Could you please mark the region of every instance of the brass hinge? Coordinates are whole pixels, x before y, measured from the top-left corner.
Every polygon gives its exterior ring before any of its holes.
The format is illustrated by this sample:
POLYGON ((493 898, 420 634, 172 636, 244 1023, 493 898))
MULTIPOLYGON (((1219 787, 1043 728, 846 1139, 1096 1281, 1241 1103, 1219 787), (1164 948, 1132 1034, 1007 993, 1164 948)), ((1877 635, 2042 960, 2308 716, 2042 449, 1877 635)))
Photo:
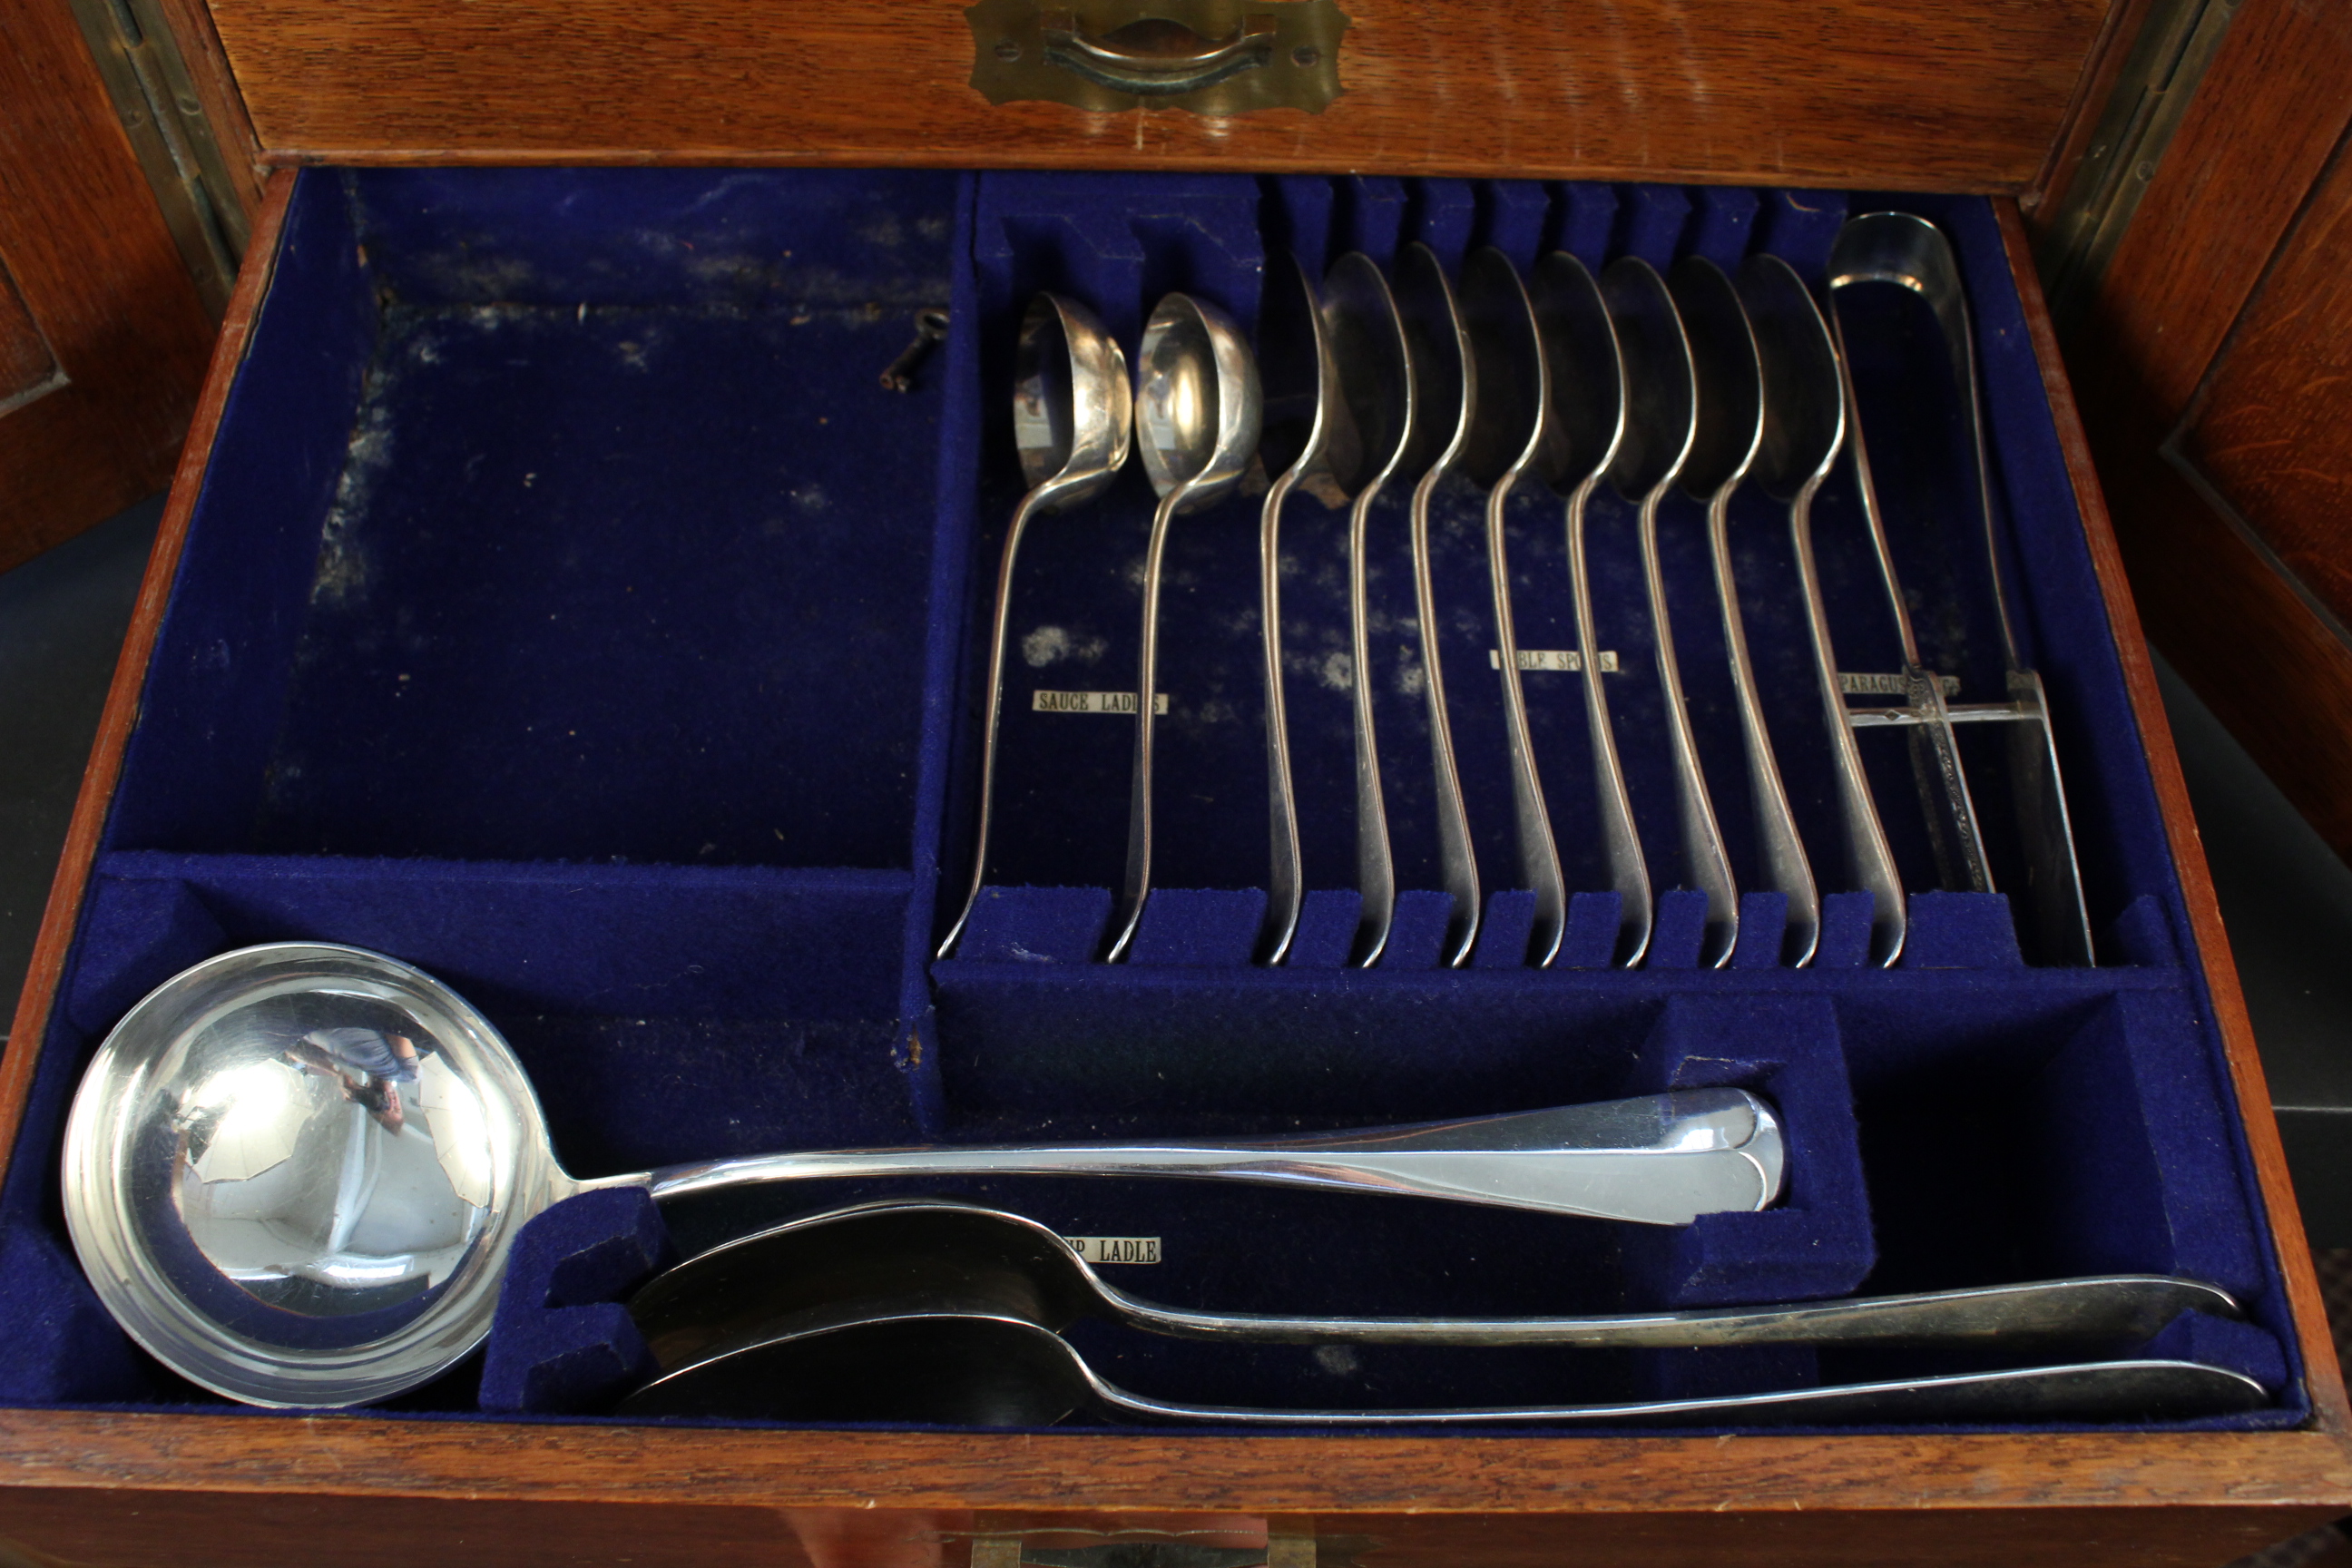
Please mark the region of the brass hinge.
POLYGON ((247 220, 218 139, 207 118, 186 62, 156 0, 68 0, 119 116, 198 292, 215 321, 225 312, 248 234, 247 220))

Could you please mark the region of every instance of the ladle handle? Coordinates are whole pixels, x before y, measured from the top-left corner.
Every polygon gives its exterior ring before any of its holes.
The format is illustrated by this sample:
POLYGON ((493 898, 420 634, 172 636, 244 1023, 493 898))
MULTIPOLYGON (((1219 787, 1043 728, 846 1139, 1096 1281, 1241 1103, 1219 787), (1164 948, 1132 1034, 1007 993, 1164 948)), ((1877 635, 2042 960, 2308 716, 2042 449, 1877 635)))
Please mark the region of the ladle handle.
POLYGON ((656 1199, 794 1180, 1012 1174, 1208 1177, 1270 1184, 1317 1186, 1662 1225, 1687 1225, 1700 1214, 1759 1210, 1778 1196, 1782 1165, 1781 1132, 1769 1106, 1740 1089, 1710 1089, 1442 1123, 1262 1142, 1121 1142, 829 1151, 745 1157, 668 1167, 643 1178, 656 1199))

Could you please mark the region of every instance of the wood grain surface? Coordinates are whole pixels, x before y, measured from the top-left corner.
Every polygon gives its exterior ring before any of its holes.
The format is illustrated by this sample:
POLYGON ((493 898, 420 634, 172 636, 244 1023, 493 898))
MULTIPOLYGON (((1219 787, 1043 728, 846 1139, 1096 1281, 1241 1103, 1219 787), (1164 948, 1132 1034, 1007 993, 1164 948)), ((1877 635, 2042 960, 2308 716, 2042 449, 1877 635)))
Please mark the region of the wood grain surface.
POLYGON ((1348 0, 1341 99, 1320 116, 1287 110, 1212 121, 1170 107, 1097 115, 1049 103, 992 105, 967 85, 974 47, 958 0, 748 9, 736 0, 480 0, 335 5, 314 0, 211 0, 211 12, 268 156, 321 161, 611 163, 646 160, 1202 168, 1764 181, 1786 184, 2018 191, 2037 177, 2072 99, 2109 0, 1945 0, 1934 5, 1722 0, 1348 0))
POLYGON ((2352 622, 2352 162, 2340 148, 2259 292, 2241 318, 2172 446, 2268 544, 2288 570, 2341 620, 2352 622))
POLYGON ((121 127, 69 8, 52 0, 0 0, 0 268, 53 363, 53 374, 0 398, 0 571, 16 564, 159 489, 170 474, 201 384, 214 330, 121 127))
MULTIPOLYGON (((2328 0, 2245 0, 2091 303, 2063 345, 2116 521, 2118 538, 2150 637, 2339 855, 2352 847, 2352 645, 2315 609, 2311 588, 2284 573, 2229 489, 2258 466, 2264 428, 2305 413, 2283 405, 2336 395, 2324 379, 2330 348, 2304 335, 2342 343, 2340 322, 2311 312, 2312 293, 2344 277, 2341 218, 2312 195, 2352 124, 2352 9, 2328 0), (2193 416, 2207 384, 2206 408, 2226 419, 2231 450, 2206 453, 2193 416), (2219 454, 2231 472, 2218 483, 2194 472, 2219 454), (2297 224, 2330 231, 2334 243, 2301 244, 2297 224), (2167 455, 2179 437, 2188 463, 2167 455)), ((2352 469, 2341 419, 2312 421, 2320 444, 2299 447, 2289 467, 2310 471, 2247 499, 2267 506, 2265 527, 2299 544, 2329 526, 2290 522, 2281 512, 2352 469)))

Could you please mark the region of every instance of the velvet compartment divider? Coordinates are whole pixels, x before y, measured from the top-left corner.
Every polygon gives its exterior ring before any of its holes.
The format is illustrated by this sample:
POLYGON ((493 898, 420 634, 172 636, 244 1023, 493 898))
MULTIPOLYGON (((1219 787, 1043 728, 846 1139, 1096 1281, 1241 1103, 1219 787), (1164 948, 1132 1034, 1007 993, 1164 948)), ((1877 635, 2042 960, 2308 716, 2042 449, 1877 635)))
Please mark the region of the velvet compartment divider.
MULTIPOLYGON (((552 1209, 523 1237, 486 1357, 398 1403, 421 1417, 597 1411, 644 1365, 618 1301, 649 1268, 746 1226, 888 1191, 958 1192, 1033 1215, 1067 1235, 1158 1236, 1165 1262, 1127 1282, 1160 1299, 1245 1310, 1533 1313, 1762 1301, 2126 1269, 2193 1273, 2241 1296, 2249 1322, 2185 1321, 2159 1343, 2262 1376, 2279 1404, 2214 1425, 2292 1425, 2305 1408, 2200 973, 2181 960, 2182 900, 1991 211, 1971 198, 1885 198, 1943 224, 1969 279, 2025 633, 2058 716, 2094 912, 2106 931, 2100 969, 2027 967, 2001 897, 1917 892, 1902 967, 1864 968, 1868 909, 1833 893, 1820 961, 1790 970, 1764 942, 1701 972, 1695 894, 1666 892, 1646 967, 1605 968, 1617 913, 1599 870, 1572 670, 1526 676, 1575 904, 1559 966, 1523 965, 1528 896, 1498 875, 1473 965, 1438 968, 1442 931, 1399 506, 1376 510, 1377 668, 1344 667, 1344 513, 1295 501, 1283 568, 1309 901, 1290 965, 1251 966, 1265 864, 1252 495, 1179 521, 1170 548, 1161 873, 1132 963, 1094 963, 1123 847, 1129 731, 1119 715, 1037 695, 1131 689, 1147 484, 1131 472, 1095 504, 1035 523, 1016 586, 995 874, 955 957, 929 958, 971 863, 989 580, 1020 480, 1004 413, 1014 322, 1038 288, 1083 300, 1131 352, 1152 300, 1186 289, 1253 326, 1265 265, 1427 243, 1449 267, 1483 244, 1511 255, 1786 257, 1814 286, 1849 197, 1802 193, 1402 180, 777 171, 383 170, 304 173, 184 555, 0 1215, 12 1401, 179 1407, 211 1402, 131 1349, 79 1279, 58 1213, 56 1142, 79 1066, 131 1001, 184 964, 232 946, 299 936, 381 948, 450 981, 509 1035, 538 1087, 566 1166, 583 1175, 771 1148, 1023 1137, 1273 1133, 1508 1110, 1688 1086, 1749 1086, 1779 1105, 1790 1134, 1790 1194, 1779 1207, 1667 1232, 1441 1205, 1167 1182, 827 1183, 672 1205, 607 1192, 552 1209), (1348 684, 1376 680, 1402 894, 1388 955, 1351 970, 1348 684), (879 387, 920 310, 949 304, 954 327, 905 395, 879 387)), ((1202 1402, 1408 1406, 1735 1392, 1945 1368, 1928 1352, 1609 1352, 1201 1346, 1086 1323, 1071 1335, 1115 1382, 1202 1402)), ((1436 542, 1448 684, 1481 862, 1511 865, 1499 697, 1490 667, 1477 495, 1442 495, 1436 542)), ((1591 524, 1613 706, 1644 839, 1670 831, 1629 505, 1604 492, 1591 524)), ((1734 504, 1748 635, 1793 725, 1808 699, 1784 526, 1748 490, 1734 504)), ((1572 647, 1559 502, 1533 492, 1514 502, 1512 559, 1522 648, 1572 647)), ((1816 510, 1833 616, 1867 599, 1850 485, 1840 478, 1816 510)), ((1669 505, 1677 628, 1712 636, 1697 503, 1669 505)), ((1809 841, 1827 842, 1827 758, 1785 741, 1783 763, 1809 841)), ((1931 595, 1956 584, 1949 522, 1932 514, 1905 578, 1931 595)), ((1880 791, 1910 887, 1934 885, 1895 773, 1880 791)), ((1727 685, 1692 692, 1703 746, 1736 745, 1727 685)), ((1866 615, 1838 626, 1850 668, 1885 668, 1866 615)), ((1942 652, 1960 669, 1979 640, 1963 609, 1942 652)), ((1931 470, 1936 430, 1895 446, 1931 470)))

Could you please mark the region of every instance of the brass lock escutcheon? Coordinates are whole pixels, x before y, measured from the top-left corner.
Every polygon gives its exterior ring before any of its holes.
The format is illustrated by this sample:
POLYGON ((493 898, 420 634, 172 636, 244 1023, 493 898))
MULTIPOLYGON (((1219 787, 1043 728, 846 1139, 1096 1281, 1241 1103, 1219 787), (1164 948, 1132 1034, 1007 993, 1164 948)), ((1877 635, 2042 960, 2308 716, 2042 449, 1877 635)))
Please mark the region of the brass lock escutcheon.
POLYGON ((1342 91, 1338 72, 1341 38, 1350 23, 1332 0, 1118 0, 1080 5, 1039 5, 1037 0, 981 0, 964 12, 975 43, 971 86, 995 103, 1044 99, 1095 111, 1118 111, 1146 103, 1222 116, 1281 107, 1318 112, 1342 91))

